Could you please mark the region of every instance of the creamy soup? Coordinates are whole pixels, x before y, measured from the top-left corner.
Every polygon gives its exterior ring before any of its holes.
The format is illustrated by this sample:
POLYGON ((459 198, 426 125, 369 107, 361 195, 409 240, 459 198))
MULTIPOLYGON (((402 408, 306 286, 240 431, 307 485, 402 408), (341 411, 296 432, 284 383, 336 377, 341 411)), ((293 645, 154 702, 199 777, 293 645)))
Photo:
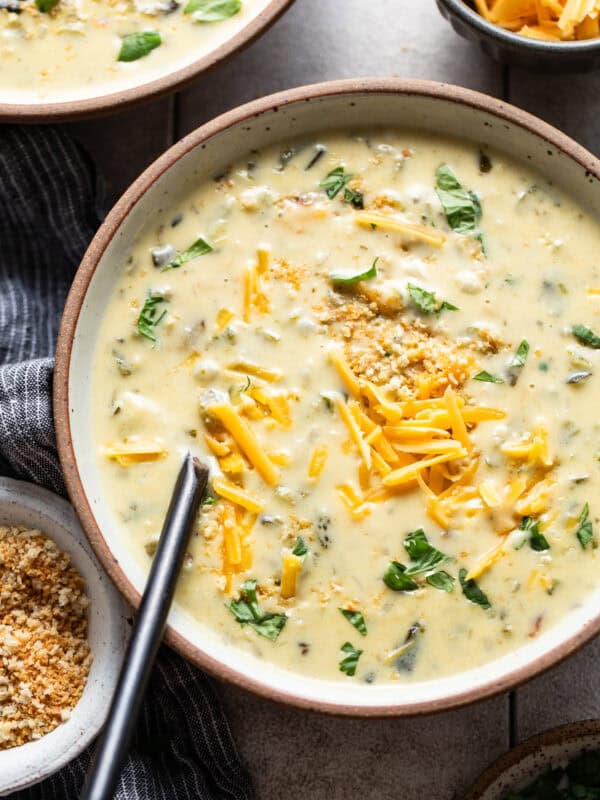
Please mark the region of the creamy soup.
POLYGON ((178 602, 229 642, 292 671, 329 679, 381 682, 434 679, 488 662, 533 640, 580 603, 598 583, 595 519, 600 475, 600 431, 594 399, 600 366, 600 231, 595 220, 541 176, 496 151, 421 133, 373 131, 363 135, 333 134, 251 154, 148 221, 125 263, 100 329, 93 376, 94 434, 106 499, 123 538, 149 568, 177 471, 187 449, 211 463, 211 493, 203 507, 178 590, 178 602))
POLYGON ((268 5, 269 0, 0 0, 0 102, 39 102, 44 100, 65 101, 114 92, 154 79, 203 57, 237 33, 268 5))

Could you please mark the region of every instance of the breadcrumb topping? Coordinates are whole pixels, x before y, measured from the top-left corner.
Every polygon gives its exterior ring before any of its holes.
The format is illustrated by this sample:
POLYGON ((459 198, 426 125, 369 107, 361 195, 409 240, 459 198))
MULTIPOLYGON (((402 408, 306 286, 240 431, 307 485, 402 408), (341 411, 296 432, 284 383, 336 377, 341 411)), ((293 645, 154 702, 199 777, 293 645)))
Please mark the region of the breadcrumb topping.
POLYGON ((471 340, 452 340, 440 332, 434 332, 422 321, 399 315, 384 315, 378 303, 360 295, 332 295, 327 306, 319 312, 320 322, 327 326, 332 337, 343 343, 345 359, 355 375, 387 388, 400 400, 425 397, 432 398, 441 397, 448 386, 460 388, 472 374, 477 365, 475 354, 476 347, 471 340))
POLYGON ((11 748, 42 737, 68 719, 72 710, 82 695, 92 661, 87 635, 88 626, 86 612, 89 602, 84 590, 84 581, 71 563, 68 555, 39 530, 28 530, 23 527, 0 527, 0 750, 11 748))

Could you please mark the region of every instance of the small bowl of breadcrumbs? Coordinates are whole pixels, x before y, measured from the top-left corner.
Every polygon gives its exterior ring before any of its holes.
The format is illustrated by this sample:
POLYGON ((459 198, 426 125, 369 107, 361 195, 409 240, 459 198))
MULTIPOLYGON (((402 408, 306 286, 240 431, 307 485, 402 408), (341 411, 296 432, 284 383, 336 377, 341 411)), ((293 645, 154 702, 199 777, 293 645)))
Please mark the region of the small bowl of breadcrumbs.
POLYGON ((127 634, 127 609, 95 559, 71 508, 65 501, 38 487, 0 477, 0 795, 38 782, 69 762, 90 743, 104 721, 124 651, 127 634))

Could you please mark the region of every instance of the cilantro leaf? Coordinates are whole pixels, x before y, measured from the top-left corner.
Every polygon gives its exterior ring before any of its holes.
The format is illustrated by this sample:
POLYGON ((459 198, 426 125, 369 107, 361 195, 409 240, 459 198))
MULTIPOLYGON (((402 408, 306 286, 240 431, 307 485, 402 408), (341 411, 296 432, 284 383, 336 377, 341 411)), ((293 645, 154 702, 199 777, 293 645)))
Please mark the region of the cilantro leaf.
POLYGON ((345 203, 351 204, 354 208, 359 210, 364 209, 364 196, 362 192, 354 190, 348 187, 345 187, 344 192, 343 199, 345 203))
POLYGON ((190 0, 185 7, 183 11, 184 14, 193 14, 195 21, 202 23, 210 23, 222 21, 239 13, 242 7, 242 0, 190 0))
POLYGON ((329 199, 334 199, 341 190, 345 188, 347 183, 352 179, 353 174, 344 172, 344 167, 340 165, 329 172, 319 183, 319 188, 324 189, 329 199))
POLYGON ((272 641, 276 640, 281 632, 287 621, 287 617, 285 614, 271 613, 265 613, 259 619, 249 623, 256 633, 272 641))
POLYGON ((437 314, 444 310, 455 311, 460 309, 447 301, 440 301, 436 299, 435 294, 413 284, 409 283, 407 288, 412 301, 423 314, 437 314))
POLYGON ((445 571, 441 570, 426 577, 426 582, 435 588, 449 593, 453 593, 454 589, 455 578, 450 575, 445 571))
POLYGON ((377 277, 377 272, 376 265, 379 258, 375 258, 371 267, 364 271, 354 275, 347 275, 343 273, 330 273, 329 278, 334 284, 344 286, 350 286, 362 281, 372 279, 377 277))
POLYGON ((508 368, 521 368, 525 365, 529 352, 530 346, 527 340, 522 340, 519 345, 515 353, 508 364, 508 368))
POLYGON ((365 620, 363 614, 359 611, 354 611, 347 609, 340 608, 339 610, 342 614, 357 630, 362 636, 367 636, 367 629, 365 620))
POLYGON ((149 54, 154 49, 161 45, 162 41, 160 32, 148 30, 127 35, 123 37, 120 51, 118 57, 118 61, 125 62, 129 62, 134 61, 149 54))
POLYGON ((578 520, 578 527, 576 531, 576 535, 583 549, 585 549, 588 544, 593 541, 594 536, 592 522, 589 518, 589 505, 586 501, 578 520))
POLYGON ((529 516, 524 516, 520 522, 519 529, 529 533, 529 544, 534 551, 540 552, 545 551, 550 549, 550 546, 545 536, 539 531, 539 523, 529 516))
POLYGON ((346 642, 341 646, 341 651, 348 654, 339 663, 339 670, 349 676, 354 676, 355 674, 359 659, 363 651, 358 649, 354 648, 350 642, 346 642))
POLYGON ((59 0, 35 0, 37 8, 42 12, 45 13, 49 11, 53 8, 58 4, 59 0))
POLYGON ((308 552, 308 547, 304 539, 300 536, 298 536, 294 547, 292 551, 292 554, 299 557, 304 557, 308 552))
POLYGON ((192 260, 208 253, 213 252, 213 249, 201 236, 187 249, 178 253, 174 258, 161 269, 162 272, 172 269, 181 267, 184 264, 192 260))
POLYGON ((471 602, 480 606, 484 609, 488 609, 491 608, 491 604, 486 594, 480 589, 475 580, 471 579, 467 580, 466 577, 468 573, 466 569, 462 568, 459 572, 459 579, 464 596, 471 602))
POLYGON ((473 376, 473 380, 498 384, 503 384, 505 380, 487 371, 482 371, 473 376))
MULTIPOLYGON (((390 563, 384 574, 383 580, 388 587, 395 591, 413 591, 418 588, 418 584, 414 581, 412 576, 421 575, 432 572, 442 561, 449 559, 446 555, 430 544, 423 529, 418 529, 408 535, 404 542, 404 547, 411 560, 411 564, 405 565, 395 561, 390 563)), ((446 591, 450 591, 454 579, 444 571, 440 571, 434 576, 428 576, 425 580, 436 588, 442 588, 446 591)))
POLYGON ((167 312, 164 308, 160 314, 159 306, 167 301, 162 294, 150 292, 137 319, 137 327, 138 333, 153 342, 156 342, 156 337, 155 328, 162 320, 167 312))
POLYGON ((287 621, 287 615, 268 612, 261 614, 258 603, 256 587, 258 582, 254 579, 246 581, 242 586, 239 599, 230 603, 228 607, 238 623, 242 625, 249 625, 260 635, 272 641, 277 639, 287 621))
POLYGON ((580 342, 586 346, 596 349, 600 349, 600 336, 587 326, 580 324, 572 326, 572 333, 580 342))
POLYGON ((413 591, 418 589, 418 584, 410 577, 406 574, 407 570, 406 566, 396 561, 391 561, 384 574, 383 579, 384 583, 393 591, 413 591))
POLYGON ((474 192, 465 190, 459 182, 452 171, 446 164, 441 164, 436 171, 436 191, 445 213, 449 225, 455 232, 464 234, 475 233, 482 214, 481 204, 478 197, 474 192))
POLYGON ((405 570, 406 575, 415 575, 431 571, 441 562, 447 558, 442 552, 438 550, 430 544, 423 529, 418 529, 408 535, 404 542, 404 546, 412 562, 405 570))
POLYGON ((517 382, 521 370, 525 364, 529 353, 530 347, 529 342, 524 339, 520 343, 517 349, 507 365, 507 378, 511 386, 514 386, 517 382))

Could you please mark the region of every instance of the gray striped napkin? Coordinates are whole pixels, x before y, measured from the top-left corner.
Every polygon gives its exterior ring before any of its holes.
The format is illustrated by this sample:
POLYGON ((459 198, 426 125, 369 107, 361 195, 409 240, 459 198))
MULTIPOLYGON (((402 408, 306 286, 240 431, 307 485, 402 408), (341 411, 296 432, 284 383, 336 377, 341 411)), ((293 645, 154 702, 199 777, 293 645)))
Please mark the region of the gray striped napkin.
MULTIPOLYGON (((3 126, 0 130, 0 474, 34 481, 64 495, 65 491, 56 452, 51 410, 52 355, 62 309, 73 274, 102 217, 95 169, 87 156, 61 129, 3 126)), ((203 800, 221 799, 250 800, 254 796, 251 782, 240 761, 214 683, 167 648, 163 646, 151 680, 132 747, 115 796, 117 800, 203 800)), ((91 756, 88 752, 42 784, 12 795, 12 800, 69 800, 77 797, 91 756)))

